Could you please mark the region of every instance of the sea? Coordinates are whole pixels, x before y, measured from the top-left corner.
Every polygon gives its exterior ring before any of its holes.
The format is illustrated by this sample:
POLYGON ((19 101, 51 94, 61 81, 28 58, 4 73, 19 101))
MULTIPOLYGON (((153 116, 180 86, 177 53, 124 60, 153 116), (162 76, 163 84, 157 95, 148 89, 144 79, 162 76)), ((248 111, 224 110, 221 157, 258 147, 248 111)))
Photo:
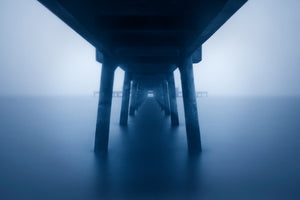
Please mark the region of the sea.
POLYGON ((134 115, 129 117, 128 126, 119 126, 121 98, 113 98, 108 153, 96 155, 93 151, 95 128, 97 113, 98 97, 90 96, 20 97, 0 97, 0 200, 40 200, 107 199, 117 200, 128 199, 156 200, 181 199, 222 199, 250 200, 267 199, 273 200, 300 199, 300 97, 205 97, 197 99, 200 129, 203 151, 198 155, 188 155, 182 98, 177 98, 180 125, 176 127, 171 126, 170 116, 166 116, 154 99, 149 96, 134 115))

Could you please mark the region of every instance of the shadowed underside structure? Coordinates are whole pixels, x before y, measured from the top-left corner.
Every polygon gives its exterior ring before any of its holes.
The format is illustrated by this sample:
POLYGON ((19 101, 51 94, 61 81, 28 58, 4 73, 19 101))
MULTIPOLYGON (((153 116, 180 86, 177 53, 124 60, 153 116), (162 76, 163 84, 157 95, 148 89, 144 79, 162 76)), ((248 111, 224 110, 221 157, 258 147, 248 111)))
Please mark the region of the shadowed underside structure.
POLYGON ((121 125, 127 125, 128 114, 133 115, 147 96, 147 91, 152 90, 155 98, 166 114, 171 116, 172 126, 179 125, 173 71, 178 68, 181 75, 187 137, 189 152, 196 153, 201 151, 201 144, 193 74, 193 64, 202 61, 202 44, 218 30, 247 0, 108 0, 38 0, 68 25, 96 48, 96 58, 102 65, 97 122, 96 126, 95 147, 96 152, 107 151, 108 147, 109 129, 114 73, 117 66, 121 67, 125 72, 120 120, 121 125))

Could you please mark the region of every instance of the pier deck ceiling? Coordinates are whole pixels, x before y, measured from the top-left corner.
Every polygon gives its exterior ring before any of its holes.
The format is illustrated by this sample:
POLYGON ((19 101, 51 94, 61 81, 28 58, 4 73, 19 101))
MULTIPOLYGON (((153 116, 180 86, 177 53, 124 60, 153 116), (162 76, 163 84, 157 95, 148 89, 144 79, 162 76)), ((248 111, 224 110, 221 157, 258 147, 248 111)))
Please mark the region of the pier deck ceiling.
MULTIPOLYGON (((126 67, 135 70, 143 70, 140 64, 144 63, 148 64, 152 63, 165 64, 167 68, 176 62, 177 59, 183 56, 192 56, 193 62, 196 63, 201 61, 201 45, 219 28, 247 1, 245 0, 108 0, 38 0, 96 48, 99 52, 99 57, 106 55, 112 56, 118 64, 133 64, 126 67)), ((159 72, 160 68, 154 69, 159 72)), ((149 69, 145 66, 145 70, 149 69)))

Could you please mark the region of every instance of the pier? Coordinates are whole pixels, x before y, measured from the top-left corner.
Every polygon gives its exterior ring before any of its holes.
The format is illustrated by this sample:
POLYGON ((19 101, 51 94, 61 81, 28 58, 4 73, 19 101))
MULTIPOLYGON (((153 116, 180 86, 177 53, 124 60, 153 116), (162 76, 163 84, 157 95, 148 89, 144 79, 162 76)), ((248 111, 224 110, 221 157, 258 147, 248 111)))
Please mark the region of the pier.
MULTIPOLYGON (((208 92, 206 91, 196 91, 196 96, 197 98, 202 97, 208 97, 208 92)), ((120 99, 123 95, 123 92, 121 91, 113 91, 112 96, 115 97, 120 97, 120 99)), ((154 94, 152 90, 148 90, 150 91, 147 91, 147 97, 154 97, 154 94)), ((176 97, 182 97, 182 91, 176 91, 176 97)), ((94 91, 93 94, 93 96, 99 96, 99 91, 94 91)))
POLYGON ((154 98, 167 115, 171 117, 171 126, 178 126, 178 117, 176 96, 183 97, 187 144, 190 153, 201 153, 201 140, 196 98, 208 96, 208 92, 195 92, 193 64, 198 63, 202 60, 202 45, 236 12, 245 4, 247 0, 222 0, 200 1, 193 0, 163 1, 159 0, 147 1, 133 0, 129 1, 119 0, 103 1, 105 0, 91 1, 80 0, 76 1, 64 0, 37 0, 40 2, 87 41, 95 47, 96 59, 102 66, 99 92, 94 94, 99 94, 98 112, 96 125, 94 149, 96 153, 108 151, 112 97, 122 97, 122 102, 120 114, 120 126, 126 126, 128 115, 133 116, 148 96, 147 91, 151 90, 154 98), (125 71, 125 75, 123 91, 113 91, 114 73, 117 66, 125 71), (182 92, 176 93, 173 71, 177 69, 180 71, 182 92))

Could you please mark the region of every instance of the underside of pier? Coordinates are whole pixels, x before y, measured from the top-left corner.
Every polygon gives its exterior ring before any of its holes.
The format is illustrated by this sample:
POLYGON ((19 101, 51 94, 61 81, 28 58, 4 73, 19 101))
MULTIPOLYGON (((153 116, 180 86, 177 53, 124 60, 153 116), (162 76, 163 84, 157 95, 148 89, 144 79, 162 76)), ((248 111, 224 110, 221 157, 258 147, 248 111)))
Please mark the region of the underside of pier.
POLYGON ((202 150, 194 81, 193 64, 202 61, 202 44, 216 32, 247 0, 130 0, 126 1, 120 0, 39 0, 45 6, 96 48, 96 60, 102 64, 102 69, 100 86, 98 112, 95 139, 95 152, 107 152, 109 143, 109 131, 114 75, 116 67, 121 67, 125 72, 120 119, 120 126, 127 126, 128 115, 134 115, 147 97, 148 91, 153 91, 154 97, 166 115, 171 116, 171 126, 179 125, 174 78, 173 71, 178 68, 180 72, 185 115, 186 133, 189 153, 198 153, 202 150))

